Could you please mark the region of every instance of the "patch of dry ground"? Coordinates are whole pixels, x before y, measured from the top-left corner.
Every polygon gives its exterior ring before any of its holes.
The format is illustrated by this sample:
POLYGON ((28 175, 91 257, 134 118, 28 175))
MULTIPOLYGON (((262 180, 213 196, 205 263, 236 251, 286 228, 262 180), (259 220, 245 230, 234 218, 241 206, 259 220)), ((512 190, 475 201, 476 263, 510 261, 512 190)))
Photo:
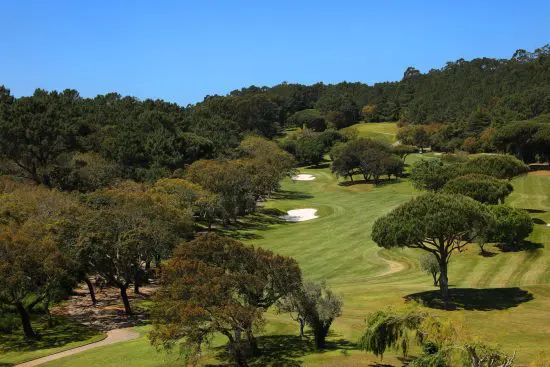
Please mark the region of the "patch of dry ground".
POLYGON ((100 288, 96 289, 96 295, 97 303, 93 306, 87 289, 84 284, 76 290, 75 294, 70 297, 67 301, 52 309, 52 314, 67 317, 85 325, 95 328, 102 331, 107 331, 115 329, 126 328, 142 324, 149 318, 148 312, 139 306, 139 301, 148 300, 159 285, 153 282, 140 288, 140 294, 135 294, 132 289, 128 289, 128 296, 135 315, 129 316, 125 315, 119 289, 110 287, 100 288))

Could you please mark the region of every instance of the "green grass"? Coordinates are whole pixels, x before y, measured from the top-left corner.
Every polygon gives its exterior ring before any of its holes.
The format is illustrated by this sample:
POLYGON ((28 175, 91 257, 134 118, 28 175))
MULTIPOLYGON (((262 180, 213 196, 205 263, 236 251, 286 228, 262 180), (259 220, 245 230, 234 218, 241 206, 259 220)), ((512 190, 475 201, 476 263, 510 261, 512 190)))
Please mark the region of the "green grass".
POLYGON ((66 323, 65 320, 57 320, 61 322, 53 328, 48 328, 45 322, 37 319, 33 321, 33 326, 36 332, 40 334, 40 339, 35 341, 30 342, 23 337, 21 330, 14 330, 13 333, 4 333, 0 334, 0 366, 9 366, 77 347, 104 339, 106 334, 91 329, 83 325, 66 323))
MULTIPOLYGON (((370 312, 390 306, 397 308, 406 307, 405 297, 422 292, 434 291, 430 276, 419 270, 417 259, 420 254, 418 250, 386 250, 378 248, 370 238, 373 223, 377 218, 418 194, 407 180, 396 181, 375 188, 370 185, 339 186, 327 169, 308 169, 301 172, 316 175, 316 181, 283 182, 284 191, 266 203, 262 213, 246 218, 240 226, 228 232, 250 243, 296 258, 301 265, 305 279, 324 280, 344 298, 344 313, 334 324, 331 340, 335 347, 324 353, 314 353, 298 343, 284 344, 284 340, 293 340, 298 328, 287 315, 266 314, 267 326, 261 343, 266 347, 281 344, 277 354, 269 354, 273 361, 277 356, 286 361, 297 360, 308 366, 348 366, 367 365, 379 361, 372 355, 358 351, 339 341, 355 342, 363 330, 365 316, 370 312), (302 223, 281 223, 276 216, 278 212, 296 208, 318 208, 320 218, 302 223), (387 274, 390 269, 401 269, 398 273, 387 274), (287 339, 282 339, 276 335, 288 335, 287 339)), ((431 309, 433 313, 462 321, 470 328, 471 333, 487 341, 500 344, 503 350, 509 352, 517 351, 517 361, 525 365, 534 360, 541 350, 550 350, 550 251, 546 248, 514 252, 503 252, 493 247, 488 248, 495 256, 481 257, 473 246, 466 251, 453 257, 449 275, 451 285, 459 290, 455 291, 458 311, 431 309)), ((137 340, 89 351, 45 366, 176 366, 181 364, 174 357, 154 351, 144 336, 137 340)), ((532 174, 513 180, 515 190, 508 200, 510 205, 531 210, 538 223, 529 239, 533 243, 548 245, 550 237, 550 191, 550 176, 532 174)), ((400 364, 392 352, 384 357, 383 363, 400 364)), ((216 351, 207 354, 204 362, 213 362, 216 351)), ((265 360, 257 365, 268 365, 270 360, 265 360)), ((419 156, 411 156, 409 161, 417 160, 419 156)))
POLYGON ((395 142, 396 138, 395 138, 397 131, 397 124, 393 122, 385 122, 381 123, 371 122, 368 123, 363 122, 350 126, 358 130, 360 137, 365 137, 379 139, 391 143, 395 142))
POLYGON ((137 327, 134 329, 140 333, 140 337, 134 340, 111 345, 97 348, 68 357, 67 357, 41 365, 45 367, 82 366, 90 367, 94 366, 109 367, 129 366, 150 367, 162 367, 181 366, 177 353, 169 353, 157 352, 155 348, 150 345, 147 338, 147 332, 150 327, 137 327))

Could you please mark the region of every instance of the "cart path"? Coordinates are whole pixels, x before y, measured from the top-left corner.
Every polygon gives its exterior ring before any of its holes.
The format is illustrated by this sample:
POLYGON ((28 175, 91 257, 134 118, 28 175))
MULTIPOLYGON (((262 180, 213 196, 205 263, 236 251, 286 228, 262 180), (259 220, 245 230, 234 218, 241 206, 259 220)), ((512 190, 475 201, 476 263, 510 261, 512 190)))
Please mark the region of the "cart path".
POLYGON ((36 366, 55 360, 99 347, 139 338, 139 333, 130 328, 123 328, 121 329, 114 329, 107 332, 107 337, 103 340, 57 353, 16 365, 13 367, 29 367, 36 366))

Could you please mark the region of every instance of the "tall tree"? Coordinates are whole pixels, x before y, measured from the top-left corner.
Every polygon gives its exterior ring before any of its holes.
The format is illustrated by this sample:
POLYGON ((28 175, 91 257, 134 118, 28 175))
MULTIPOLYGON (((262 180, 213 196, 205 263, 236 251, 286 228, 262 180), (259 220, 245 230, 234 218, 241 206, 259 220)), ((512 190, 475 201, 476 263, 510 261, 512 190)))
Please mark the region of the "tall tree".
POLYGON ((81 253, 85 254, 93 270, 119 289, 126 313, 133 314, 127 293, 128 287, 133 283, 137 292, 139 291, 140 277, 145 265, 156 255, 160 258, 168 256, 175 245, 190 232, 192 223, 191 212, 174 206, 171 198, 161 197, 159 193, 152 195, 139 185, 126 183, 126 186, 97 191, 87 196, 86 203, 90 209, 83 221, 76 245, 81 253))
POLYGON ((372 239, 380 246, 385 248, 402 247, 417 248, 431 253, 437 258, 440 269, 439 285, 442 298, 446 306, 448 299, 448 264, 452 254, 463 249, 467 245, 483 235, 492 224, 492 216, 484 205, 470 198, 458 195, 436 194, 428 194, 416 198, 398 207, 385 216, 376 220, 372 233, 372 239))
POLYGON ((49 171, 52 165, 61 154, 71 152, 79 148, 79 137, 86 135, 88 129, 82 122, 81 118, 80 97, 75 90, 66 90, 61 93, 55 92, 50 93, 43 90, 37 89, 33 96, 17 99, 6 114, 0 120, 0 152, 4 158, 8 159, 20 168, 25 175, 39 184, 50 185, 49 171))
POLYGON ((0 219, 0 303, 14 306, 20 315, 25 336, 31 338, 38 337, 32 327, 29 313, 33 306, 41 302, 48 308, 49 303, 68 291, 73 284, 71 261, 61 250, 59 232, 64 223, 70 222, 78 211, 78 205, 66 195, 40 187, 22 187, 7 194, 0 195, 0 219))
POLYGON ((263 312, 282 297, 297 289, 301 283, 301 273, 297 264, 293 259, 273 254, 269 251, 246 246, 239 242, 229 238, 208 234, 179 246, 163 272, 162 287, 157 296, 157 300, 153 313, 153 331, 150 338, 154 344, 166 346, 175 343, 184 343, 194 355, 199 353, 202 345, 207 342, 215 333, 220 333, 227 337, 233 354, 233 358, 238 365, 245 365, 245 358, 241 343, 242 334, 245 335, 253 352, 259 352, 253 333, 254 327, 259 325, 263 312))

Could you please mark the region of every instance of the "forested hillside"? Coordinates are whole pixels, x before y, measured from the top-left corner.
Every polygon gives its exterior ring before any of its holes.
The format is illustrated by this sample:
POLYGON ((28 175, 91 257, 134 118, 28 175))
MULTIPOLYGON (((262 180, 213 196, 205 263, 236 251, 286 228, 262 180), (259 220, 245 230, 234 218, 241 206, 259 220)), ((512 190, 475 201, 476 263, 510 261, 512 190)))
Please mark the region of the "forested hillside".
POLYGON ((550 45, 532 51, 518 50, 507 60, 482 58, 466 61, 461 59, 424 74, 411 67, 406 70, 401 81, 367 85, 362 83, 316 84, 310 86, 284 83, 271 87, 250 87, 234 91, 226 96, 207 96, 203 102, 185 107, 160 100, 141 100, 112 93, 91 98, 82 98, 77 91, 68 89, 62 92, 38 90, 30 97, 14 98, 7 87, 0 87, 0 138, 1 152, 5 159, 1 168, 4 173, 22 173, 37 182, 69 189, 87 184, 78 181, 75 172, 82 167, 100 167, 104 175, 96 175, 95 179, 105 178, 105 171, 116 170, 118 176, 143 181, 152 181, 199 159, 236 156, 235 149, 246 134, 254 134, 273 139, 287 126, 307 127, 316 132, 328 128, 341 129, 359 121, 400 121, 407 126, 399 134, 401 142, 440 150, 503 151, 513 153, 528 161, 545 159, 548 155, 547 118, 544 114, 550 113, 550 45), (522 121, 539 117, 528 123, 522 121))

